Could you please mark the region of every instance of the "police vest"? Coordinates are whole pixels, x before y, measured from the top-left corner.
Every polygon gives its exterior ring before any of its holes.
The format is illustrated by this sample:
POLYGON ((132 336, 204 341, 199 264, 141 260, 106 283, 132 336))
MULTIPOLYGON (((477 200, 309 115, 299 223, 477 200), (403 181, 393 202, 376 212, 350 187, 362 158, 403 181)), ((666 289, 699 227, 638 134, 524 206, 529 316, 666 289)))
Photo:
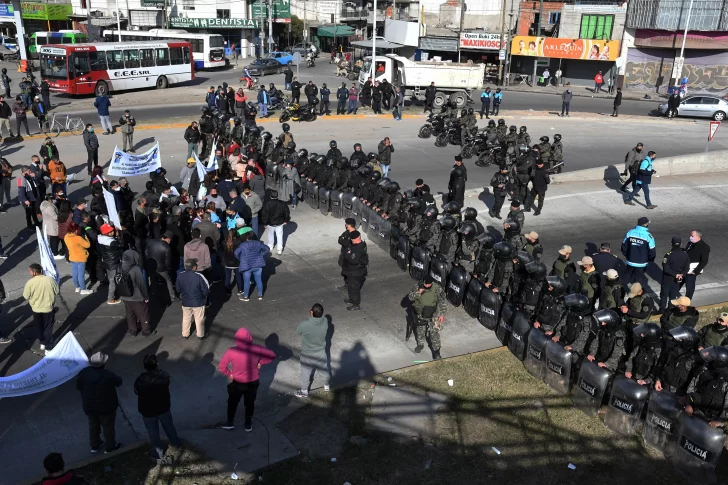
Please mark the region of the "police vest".
POLYGON ((552 274, 561 277, 562 279, 566 279, 565 274, 567 267, 571 266, 575 273, 575 268, 574 264, 570 261, 566 261, 561 259, 557 259, 553 264, 552 270, 552 274))
POLYGON ((668 355, 662 370, 662 379, 667 386, 677 389, 681 388, 687 383, 696 360, 697 356, 695 350, 684 350, 679 347, 673 347, 668 351, 668 355))
POLYGON ((541 244, 539 243, 534 244, 530 242, 527 242, 524 247, 525 250, 533 257, 537 249, 538 249, 541 253, 543 249, 541 244))
POLYGON ((492 286, 496 287, 500 287, 506 274, 506 268, 508 264, 511 264, 509 260, 505 261, 499 260, 495 260, 495 267, 492 282, 492 286))
POLYGON ((454 230, 450 230, 443 233, 442 236, 440 245, 439 252, 445 255, 450 254, 454 248, 457 243, 457 232, 454 230))
POLYGON ((595 360, 599 362, 604 362, 609 359, 613 352, 618 339, 616 331, 602 328, 599 332, 598 337, 598 349, 595 356, 595 360))
POLYGON ((574 314, 573 312, 569 311, 566 317, 566 323, 561 332, 561 339, 565 345, 570 345, 577 339, 584 325, 588 325, 588 321, 581 315, 574 314))
POLYGON ((433 237, 434 233, 433 229, 434 225, 439 223, 436 221, 426 221, 423 225, 420 231, 419 236, 419 240, 424 243, 428 242, 433 237))
POLYGON ((620 285, 616 284, 607 284, 604 289, 601 295, 600 302, 600 309, 614 309, 621 306, 622 302, 617 302, 617 297, 616 292, 620 289, 620 285))
POLYGON ((725 376, 709 372, 705 372, 700 376, 697 388, 697 392, 700 396, 700 402, 697 406, 706 418, 710 420, 719 419, 723 411, 726 394, 728 391, 728 382, 725 376))
POLYGON ((548 327, 549 330, 553 328, 559 321, 563 312, 563 306, 561 298, 553 295, 551 292, 543 295, 537 319, 544 327, 548 327))
POLYGON ((671 311, 667 319, 667 323, 663 327, 664 331, 668 331, 683 325, 685 321, 693 316, 690 312, 677 312, 671 311))
MULTIPOLYGON (((630 298, 628 302, 629 308, 631 311, 640 313, 642 310, 643 303, 647 295, 643 294, 630 298)), ((631 318, 633 324, 642 323, 647 321, 647 319, 631 318)))
POLYGON ((591 273, 582 272, 579 277, 579 281, 580 285, 579 292, 580 293, 588 297, 590 301, 594 301, 595 291, 592 285, 598 282, 598 277, 596 271, 592 271, 591 273))
POLYGON ((437 291, 433 285, 430 289, 425 288, 423 292, 419 294, 413 303, 413 309, 418 318, 423 319, 431 319, 434 315, 437 309, 437 291))
POLYGON ((477 261, 476 262, 475 273, 479 275, 485 275, 489 270, 493 263, 493 250, 486 248, 482 248, 479 252, 477 261))
POLYGON ((519 295, 519 299, 521 304, 531 306, 535 306, 538 302, 541 291, 542 286, 543 286, 541 281, 529 277, 523 287, 519 295))
POLYGON ((713 346, 721 346, 726 339, 728 339, 728 332, 719 332, 715 331, 715 324, 711 324, 702 339, 702 347, 707 348, 713 346))
POLYGON ((649 376, 658 359, 656 347, 643 345, 640 346, 637 354, 633 360, 633 374, 639 379, 649 376))

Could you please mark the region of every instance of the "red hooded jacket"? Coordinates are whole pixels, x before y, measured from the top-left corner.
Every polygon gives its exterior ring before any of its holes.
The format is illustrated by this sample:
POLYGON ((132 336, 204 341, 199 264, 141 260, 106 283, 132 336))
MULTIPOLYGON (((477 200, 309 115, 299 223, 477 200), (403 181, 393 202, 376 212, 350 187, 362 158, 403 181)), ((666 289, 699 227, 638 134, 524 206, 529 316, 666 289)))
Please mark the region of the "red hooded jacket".
POLYGON ((217 369, 225 375, 233 378, 236 382, 245 383, 256 381, 259 379, 259 371, 258 366, 267 364, 273 361, 276 357, 274 352, 264 347, 252 343, 252 337, 249 331, 245 328, 241 328, 236 332, 235 339, 236 346, 229 348, 224 354, 217 369))

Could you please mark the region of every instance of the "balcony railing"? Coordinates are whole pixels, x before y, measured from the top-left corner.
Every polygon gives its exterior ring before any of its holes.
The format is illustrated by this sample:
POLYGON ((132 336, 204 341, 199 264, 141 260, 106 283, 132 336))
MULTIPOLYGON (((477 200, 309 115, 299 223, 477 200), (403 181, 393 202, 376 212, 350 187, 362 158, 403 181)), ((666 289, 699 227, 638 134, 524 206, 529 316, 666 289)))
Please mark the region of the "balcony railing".
MULTIPOLYGON (((630 0, 628 6, 627 27, 632 28, 671 30, 683 30, 687 21, 690 0, 630 0)), ((689 30, 700 31, 722 31, 728 29, 728 5, 722 0, 694 0, 689 22, 689 30)))
POLYGON ((363 20, 367 18, 368 11, 365 9, 352 9, 342 8, 340 11, 340 16, 341 20, 355 20, 359 19, 363 20))

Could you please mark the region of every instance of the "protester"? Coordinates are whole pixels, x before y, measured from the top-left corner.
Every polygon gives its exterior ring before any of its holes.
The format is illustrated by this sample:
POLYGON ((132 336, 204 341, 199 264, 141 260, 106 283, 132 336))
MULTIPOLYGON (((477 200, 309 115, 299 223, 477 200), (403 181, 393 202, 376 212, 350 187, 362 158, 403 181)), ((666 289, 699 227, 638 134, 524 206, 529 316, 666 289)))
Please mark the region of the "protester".
POLYGON ((109 110, 111 103, 107 95, 104 93, 97 97, 94 103, 94 107, 96 107, 102 128, 104 131, 103 135, 108 135, 113 133, 113 127, 110 118, 109 110))
POLYGON ((130 151, 128 152, 135 153, 133 138, 134 128, 136 124, 135 118, 131 115, 129 110, 126 110, 123 116, 119 119, 120 129, 122 133, 123 151, 125 152, 130 151))
POLYGON ((207 300, 209 296, 209 284, 206 278, 199 272, 197 259, 192 258, 185 258, 184 271, 179 274, 177 278, 176 287, 181 299, 183 317, 182 324, 182 337, 186 339, 190 336, 192 321, 194 320, 198 341, 205 338, 205 312, 207 300))
POLYGON ((81 370, 77 377, 76 388, 81 394, 83 410, 88 419, 91 453, 97 453, 105 443, 105 454, 120 449, 123 444, 116 442, 115 431, 116 410, 119 406, 116 388, 122 385, 122 378, 104 367, 108 360, 108 355, 101 352, 97 352, 89 358, 89 366, 81 370), (101 440, 100 435, 102 427, 104 440, 101 440))
POLYGON ((28 105, 24 103, 21 96, 17 96, 15 99, 15 103, 13 104, 12 109, 15 114, 16 118, 16 132, 20 138, 20 132, 21 124, 25 127, 26 135, 30 137, 30 134, 27 119, 27 113, 28 105))
POLYGON ((85 269, 89 254, 88 249, 90 246, 90 242, 82 232, 81 228, 76 223, 72 223, 69 227, 66 235, 64 239, 65 247, 67 248, 69 260, 72 266, 72 278, 76 292, 85 295, 93 293, 93 290, 86 289, 85 276, 85 269))
POLYGON ((326 352, 328 329, 328 319, 323 315, 324 310, 321 304, 315 303, 309 312, 310 318, 299 324, 296 330, 296 334, 301 336, 301 353, 300 357, 301 373, 300 378, 301 388, 295 393, 295 397, 308 398, 309 390, 313 377, 317 371, 324 373, 324 391, 329 392, 331 375, 326 352))
POLYGON ((141 258, 138 252, 133 249, 128 249, 123 253, 120 271, 117 277, 117 289, 120 299, 124 304, 128 329, 127 333, 133 337, 138 335, 140 326, 143 337, 149 337, 157 332, 150 329, 149 316, 149 296, 146 279, 141 269, 141 258))
POLYGON ((93 125, 87 123, 84 132, 82 133, 84 145, 87 151, 87 171, 88 175, 92 175, 92 169, 98 166, 98 156, 99 142, 94 130, 93 125))
POLYGON ((235 346, 228 349, 222 357, 218 366, 218 370, 228 377, 229 383, 227 387, 228 391, 227 420, 222 429, 231 430, 235 428, 235 416, 239 402, 243 399, 245 411, 245 432, 251 432, 253 428, 252 421, 259 382, 259 369, 263 365, 273 362, 277 356, 270 350, 252 343, 252 336, 246 328, 240 328, 235 335, 235 346))
POLYGON ((29 268, 30 280, 26 282, 23 292, 23 298, 29 302, 33 315, 33 321, 37 331, 41 353, 45 354, 53 348, 53 331, 56 296, 59 294, 59 288, 54 278, 44 275, 41 266, 36 263, 32 263, 29 268))
POLYGON ((38 123, 39 129, 39 133, 47 133, 51 130, 48 123, 47 116, 48 110, 45 104, 41 101, 40 96, 35 96, 31 106, 31 111, 36 118, 38 123))
POLYGON ((118 304, 122 301, 117 298, 116 291, 116 275, 120 267, 123 254, 123 246, 117 236, 117 232, 115 228, 108 224, 103 224, 100 228, 101 235, 98 236, 98 246, 103 267, 106 271, 106 274, 109 284, 106 303, 110 305, 118 304))
POLYGON ((76 474, 74 470, 65 470, 65 463, 61 454, 62 453, 50 453, 44 458, 43 465, 48 477, 43 478, 41 485, 88 485, 88 482, 82 477, 76 474))
POLYGON ((169 272, 177 268, 172 266, 172 250, 170 245, 174 235, 169 229, 163 233, 159 239, 150 239, 147 243, 145 250, 145 255, 147 259, 147 267, 149 271, 150 280, 155 294, 160 280, 165 283, 168 295, 168 299, 163 297, 164 301, 174 302, 178 300, 175 295, 173 283, 169 272))
POLYGON ((245 302, 249 301, 251 276, 255 279, 256 286, 259 300, 263 299, 264 290, 262 280, 262 272, 266 265, 265 257, 270 253, 269 247, 255 238, 251 232, 244 232, 240 236, 241 243, 234 251, 234 255, 239 261, 238 271, 239 275, 238 280, 238 291, 242 290, 242 295, 239 295, 240 300, 245 302))
POLYGON ((268 231, 268 246, 272 252, 277 240, 277 254, 282 254, 284 247, 283 232, 283 228, 290 220, 290 210, 285 202, 278 200, 278 193, 275 189, 270 192, 270 199, 264 203, 260 213, 261 222, 268 231))

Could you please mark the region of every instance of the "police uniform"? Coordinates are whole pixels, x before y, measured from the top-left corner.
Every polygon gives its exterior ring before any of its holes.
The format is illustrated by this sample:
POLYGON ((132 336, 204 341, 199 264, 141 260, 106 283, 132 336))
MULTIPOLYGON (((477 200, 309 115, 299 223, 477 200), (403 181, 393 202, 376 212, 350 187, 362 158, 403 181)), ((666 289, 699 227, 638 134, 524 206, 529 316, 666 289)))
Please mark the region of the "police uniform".
POLYGON ((683 277, 687 276, 690 266, 690 260, 687 254, 681 247, 681 238, 673 235, 671 243, 671 250, 666 253, 662 261, 662 268, 663 268, 660 293, 659 311, 662 313, 668 308, 668 301, 675 299, 679 296, 680 287, 683 277), (682 275, 681 279, 677 279, 677 275, 682 275))
POLYGON ((519 235, 524 226, 525 220, 525 215, 521 209, 520 211, 520 201, 513 200, 511 208, 506 217, 506 219, 512 219, 518 223, 518 233, 519 235), (516 208, 515 210, 513 209, 514 205, 516 208))
POLYGON ((662 335, 662 331, 658 325, 653 323, 649 323, 635 328, 634 333, 635 345, 626 363, 625 371, 631 373, 634 380, 642 380, 649 384, 654 383, 657 379, 657 374, 663 346, 662 335))
POLYGON ((606 325, 600 325, 596 333, 596 337, 591 340, 588 346, 585 350, 588 355, 594 355, 594 363, 605 363, 606 369, 613 373, 617 371, 617 367, 626 354, 625 350, 626 338, 625 332, 621 324, 621 320, 618 314, 611 310, 601 310, 595 313, 595 318, 599 315, 604 315, 606 325))
POLYGON ((445 291, 428 277, 425 281, 431 283, 430 289, 423 286, 416 285, 408 295, 408 298, 412 303, 414 315, 414 331, 417 343, 416 353, 419 353, 426 344, 426 337, 429 336, 433 352, 433 356, 436 360, 440 358, 440 352, 441 344, 439 332, 443 325, 437 321, 441 318, 445 316, 447 309, 447 303, 445 291))
POLYGON ((489 216, 501 219, 500 212, 504 202, 508 194, 507 189, 509 181, 508 174, 501 173, 500 168, 499 171, 495 173, 491 179, 490 184, 493 189, 494 199, 494 203, 493 207, 489 212, 489 216))
POLYGON ((693 413, 710 421, 721 421, 725 423, 728 418, 728 349, 721 347, 713 347, 700 352, 701 357, 707 362, 701 373, 692 380, 688 388, 687 401, 693 409, 693 413))
MULTIPOLYGON (((342 274, 346 277, 348 292, 348 298, 347 302, 352 305, 347 310, 358 310, 361 302, 361 289, 365 281, 367 273, 368 260, 367 247, 364 241, 357 244, 352 243, 343 256, 343 263, 342 274)), ((358 231, 353 231, 350 235, 352 240, 362 236, 358 231)))

